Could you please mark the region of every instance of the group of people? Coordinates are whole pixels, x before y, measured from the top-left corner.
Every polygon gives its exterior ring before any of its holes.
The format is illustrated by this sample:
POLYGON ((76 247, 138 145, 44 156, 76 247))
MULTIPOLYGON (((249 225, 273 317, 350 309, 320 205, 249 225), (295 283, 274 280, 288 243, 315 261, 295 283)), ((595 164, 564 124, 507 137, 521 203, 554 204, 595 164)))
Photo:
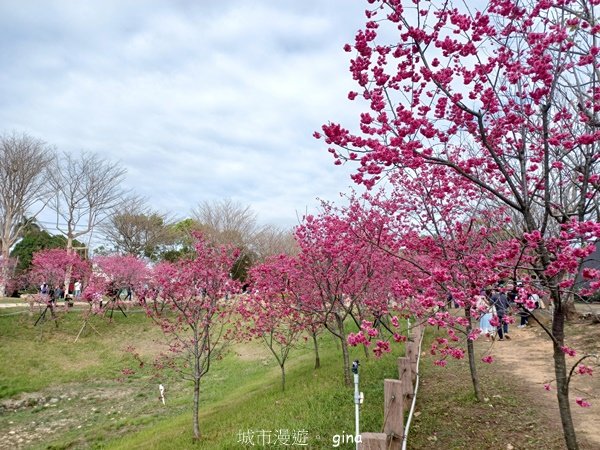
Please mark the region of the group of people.
MULTIPOLYGON (((500 341, 511 339, 509 333, 509 326, 506 318, 512 305, 514 305, 518 294, 517 287, 512 285, 499 285, 492 289, 487 289, 476 297, 476 308, 481 314, 479 327, 485 335, 487 340, 494 340, 497 336, 500 341)), ((533 311, 541 306, 541 300, 537 294, 528 294, 527 302, 519 303, 518 315, 520 318, 520 324, 516 327, 521 328, 526 327, 533 311)))
MULTIPOLYGON (((45 282, 40 285, 40 294, 47 295, 50 302, 54 302, 60 299, 64 299, 69 296, 65 296, 65 292, 60 284, 58 284, 54 287, 45 282)), ((73 297, 77 299, 81 296, 82 285, 81 281, 77 280, 69 286, 70 290, 73 293, 73 297)))

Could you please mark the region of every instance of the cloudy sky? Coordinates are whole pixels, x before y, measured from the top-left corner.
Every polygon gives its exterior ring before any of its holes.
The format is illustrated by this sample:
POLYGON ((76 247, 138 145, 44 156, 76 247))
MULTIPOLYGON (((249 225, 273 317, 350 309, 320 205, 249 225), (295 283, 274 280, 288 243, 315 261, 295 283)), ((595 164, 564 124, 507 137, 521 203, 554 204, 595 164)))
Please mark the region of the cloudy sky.
POLYGON ((362 25, 365 2, 342 0, 160 0, 17 1, 1 0, 0 11, 0 132, 25 132, 67 152, 93 151, 122 164, 128 170, 127 187, 148 198, 155 208, 184 218, 200 201, 229 198, 254 208, 261 222, 287 226, 297 224, 297 216, 316 209, 318 198, 335 200, 338 194, 352 184, 349 178, 350 168, 335 167, 323 143, 312 138, 312 133, 329 120, 355 124, 357 112, 345 96, 354 86, 347 68, 349 54, 342 51, 343 43, 352 42, 356 30, 362 25))

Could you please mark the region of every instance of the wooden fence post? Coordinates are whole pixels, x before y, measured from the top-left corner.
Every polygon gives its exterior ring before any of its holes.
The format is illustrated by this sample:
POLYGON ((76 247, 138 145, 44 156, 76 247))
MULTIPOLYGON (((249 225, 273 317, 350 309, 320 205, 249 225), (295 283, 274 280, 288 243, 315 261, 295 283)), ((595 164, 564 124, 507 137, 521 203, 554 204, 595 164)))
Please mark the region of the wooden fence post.
POLYGON ((409 399, 412 399, 414 393, 413 376, 411 363, 409 357, 399 357, 397 361, 398 361, 398 365, 399 379, 402 384, 402 388, 404 396, 409 399))
POLYGON ((361 433, 361 441, 358 447, 361 450, 387 450, 387 435, 384 433, 373 433, 369 432, 367 433, 361 433))
POLYGON ((405 349, 405 355, 409 360, 411 364, 411 371, 413 385, 416 380, 417 365, 418 351, 418 345, 416 342, 412 342, 408 341, 410 342, 406 342, 405 349))
POLYGON ((401 450, 404 432, 404 408, 405 400, 410 401, 414 395, 414 384, 416 380, 419 346, 424 330, 422 326, 418 324, 410 333, 410 340, 405 345, 405 357, 398 358, 398 380, 384 379, 384 433, 362 433, 358 448, 362 450, 401 450))
POLYGON ((417 344, 417 348, 419 343, 420 342, 423 331, 422 327, 421 325, 417 325, 412 329, 411 333, 413 341, 417 344))
POLYGON ((388 448, 390 450, 400 450, 401 448, 404 429, 404 396, 402 388, 402 384, 400 380, 385 379, 384 384, 384 433, 388 435, 391 439, 388 448))

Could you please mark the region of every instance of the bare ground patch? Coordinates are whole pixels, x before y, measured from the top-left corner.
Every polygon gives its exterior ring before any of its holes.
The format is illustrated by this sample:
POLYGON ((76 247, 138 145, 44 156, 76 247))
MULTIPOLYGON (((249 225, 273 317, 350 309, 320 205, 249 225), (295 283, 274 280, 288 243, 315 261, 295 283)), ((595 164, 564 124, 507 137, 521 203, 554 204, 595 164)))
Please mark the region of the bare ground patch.
MULTIPOLYGON (((496 359, 495 365, 506 375, 517 379, 530 390, 535 402, 555 420, 559 421, 559 417, 554 380, 554 369, 552 355, 552 343, 544 331, 535 326, 521 329, 511 326, 510 341, 495 342, 489 350, 496 359), (546 382, 551 384, 551 391, 546 391, 543 386, 546 382)), ((573 375, 570 392, 573 420, 583 448, 600 448, 600 400, 597 395, 600 390, 600 379, 597 373, 593 376, 585 375, 573 375), (584 409, 575 403, 576 396, 586 398, 593 406, 584 409)), ((583 351, 598 351, 598 342, 600 342, 600 326, 585 321, 568 325, 567 336, 567 345, 577 349, 580 355, 583 351)), ((567 363, 572 366, 579 357, 567 357, 567 363)))
MULTIPOLYGON (((474 343, 478 357, 478 370, 484 402, 477 402, 473 393, 467 361, 449 359, 445 368, 435 366, 426 345, 422 353, 421 381, 416 410, 408 440, 408 447, 418 449, 491 449, 534 450, 543 449, 560 450, 565 448, 555 391, 545 391, 543 384, 554 379, 551 343, 539 328, 533 327, 521 330, 511 326, 511 340, 493 343, 480 339, 474 343), (491 353, 496 360, 491 364, 482 363, 480 358, 491 353)), ((593 377, 580 375, 574 377, 571 399, 575 425, 581 450, 592 450, 600 448, 600 399, 595 398, 600 390, 600 375, 596 372, 593 377), (574 402, 577 396, 587 398, 592 404, 591 408, 582 408, 574 402)), ((587 321, 568 325, 567 344, 579 350, 597 352, 600 339, 600 326, 587 321)), ((574 364, 578 359, 568 358, 574 364)))
POLYGON ((108 433, 113 437, 126 433, 147 422, 151 422, 155 416, 161 415, 166 411, 158 399, 157 385, 154 381, 140 382, 132 384, 106 381, 93 385, 78 383, 69 383, 57 385, 39 392, 23 394, 12 399, 2 401, 0 412, 0 449, 44 448, 48 443, 60 438, 63 443, 60 448, 87 448, 95 442, 102 442, 108 433))

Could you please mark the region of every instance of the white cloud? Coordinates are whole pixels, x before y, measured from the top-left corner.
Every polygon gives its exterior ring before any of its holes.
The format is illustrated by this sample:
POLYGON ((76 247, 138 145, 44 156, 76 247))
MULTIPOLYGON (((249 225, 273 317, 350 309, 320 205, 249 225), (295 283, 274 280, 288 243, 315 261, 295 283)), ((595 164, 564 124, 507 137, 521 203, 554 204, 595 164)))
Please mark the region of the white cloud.
POLYGON ((322 142, 312 139, 312 132, 330 119, 355 123, 356 109, 344 98, 353 85, 348 69, 348 56, 341 49, 344 42, 351 42, 357 28, 363 23, 361 2, 333 1, 229 1, 225 2, 189 1, 94 1, 87 2, 49 1, 0 3, 0 62, 5 69, 0 74, 0 120, 5 131, 22 130, 68 151, 90 150, 119 161, 128 169, 127 186, 149 198, 156 208, 184 217, 199 201, 229 197, 254 207, 261 221, 294 226, 297 213, 317 206, 316 197, 334 198, 351 183, 347 169, 335 167, 322 142))

